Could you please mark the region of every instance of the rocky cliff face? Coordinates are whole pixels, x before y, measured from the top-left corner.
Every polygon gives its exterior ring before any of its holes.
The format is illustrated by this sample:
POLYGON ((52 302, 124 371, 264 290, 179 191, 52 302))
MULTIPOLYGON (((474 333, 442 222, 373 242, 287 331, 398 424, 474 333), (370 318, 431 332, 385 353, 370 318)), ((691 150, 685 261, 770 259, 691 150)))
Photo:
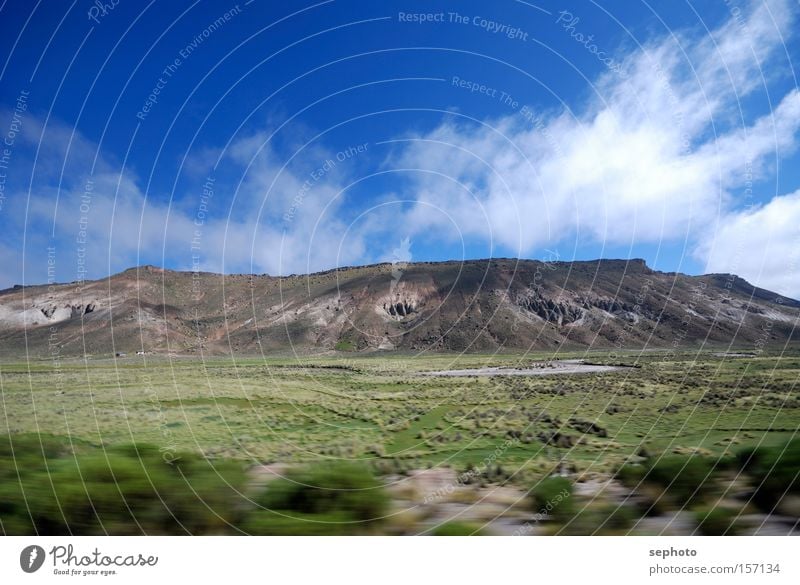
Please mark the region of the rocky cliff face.
POLYGON ((791 339, 800 313, 800 303, 754 287, 733 275, 690 276, 652 271, 641 261, 604 261, 556 263, 501 259, 480 261, 406 264, 401 272, 387 264, 281 278, 247 275, 193 274, 141 267, 96 282, 10 289, 0 292, 0 355, 30 354, 107 355, 115 352, 230 353, 395 349, 479 351, 513 348, 597 347, 634 349, 646 346, 688 348, 704 343, 733 344, 758 350, 791 339))

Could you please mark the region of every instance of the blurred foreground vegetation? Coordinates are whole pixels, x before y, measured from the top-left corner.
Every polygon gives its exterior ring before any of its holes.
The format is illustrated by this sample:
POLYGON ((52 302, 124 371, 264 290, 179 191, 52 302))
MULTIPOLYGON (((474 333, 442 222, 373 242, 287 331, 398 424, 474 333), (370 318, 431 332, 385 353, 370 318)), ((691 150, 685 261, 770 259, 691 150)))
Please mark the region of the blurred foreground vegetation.
MULTIPOLYGON (((25 434, 0 437, 0 527, 5 535, 243 534, 296 535, 425 533, 439 535, 476 535, 493 533, 486 525, 466 519, 436 520, 436 503, 427 506, 432 515, 417 517, 405 531, 401 529, 412 506, 398 505, 397 478, 378 474, 378 466, 351 462, 326 462, 294 466, 266 481, 258 479, 241 461, 229 459, 205 459, 195 453, 166 454, 148 445, 117 446, 104 449, 51 436, 25 434)), ((517 485, 527 516, 519 515, 517 533, 578 534, 626 534, 644 520, 677 511, 692 516, 690 532, 704 534, 740 534, 745 519, 751 512, 800 518, 800 438, 780 445, 744 448, 727 457, 661 454, 648 455, 618 468, 615 479, 629 490, 629 496, 615 499, 581 496, 573 477, 545 476, 525 485, 517 485)), ((495 474, 497 486, 514 486, 514 482, 495 474)))
POLYGON ((385 512, 388 500, 382 485, 366 466, 350 463, 323 464, 289 470, 283 478, 271 481, 268 488, 254 486, 241 462, 233 460, 207 460, 191 453, 165 454, 153 446, 143 445, 118 446, 107 449, 71 445, 59 438, 31 435, 0 438, 0 524, 5 534, 85 535, 190 534, 351 534, 371 532, 371 527, 385 512))

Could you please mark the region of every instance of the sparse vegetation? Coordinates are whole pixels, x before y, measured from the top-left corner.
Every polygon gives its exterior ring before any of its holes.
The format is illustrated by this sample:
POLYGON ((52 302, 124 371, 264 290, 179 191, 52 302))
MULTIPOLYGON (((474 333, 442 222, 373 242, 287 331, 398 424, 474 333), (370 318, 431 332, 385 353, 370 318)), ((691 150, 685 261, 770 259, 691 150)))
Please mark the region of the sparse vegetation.
MULTIPOLYGON (((152 356, 147 363, 61 362, 56 370, 49 361, 1 365, 4 416, 0 417, 0 465, 0 521, 8 533, 66 533, 68 526, 86 534, 193 533, 325 534, 418 533, 448 522, 428 516, 442 503, 480 511, 482 499, 498 488, 518 493, 503 506, 532 517, 564 493, 536 522, 532 531, 623 534, 636 529, 639 514, 649 521, 682 509, 695 517, 699 532, 718 532, 735 494, 754 494, 735 503, 752 514, 797 515, 800 441, 787 442, 797 431, 794 381, 800 373, 800 357, 750 357, 723 361, 713 355, 664 358, 655 352, 636 358, 639 367, 596 375, 514 376, 451 378, 419 375, 425 371, 546 363, 542 356, 513 354, 405 357, 401 354, 293 359, 254 359, 160 360, 152 356), (590 501, 574 492, 582 477, 611 478, 634 492, 625 505, 606 496, 590 501), (391 485, 406 486, 417 469, 449 470, 444 486, 394 492, 391 485), (252 478, 252 465, 282 464, 286 479, 262 483, 252 478), (416 512, 401 521, 379 521, 396 497, 404 497, 416 512), (709 388, 726 404, 708 404, 709 388), (727 494, 722 512, 714 507, 721 494, 727 494), (414 508, 427 497, 432 508, 414 508), (336 467, 336 460, 360 462, 336 467), (27 504, 38 510, 31 520, 27 504), (570 477, 548 477, 556 471, 570 477), (162 504, 159 493, 171 494, 162 504), (59 504, 70 504, 62 515, 59 504)), ((726 530, 748 532, 746 521, 726 530)), ((466 517, 466 524, 482 526, 475 518, 466 517)), ((590 361, 604 363, 602 352, 590 361)))
POLYGON ((549 477, 537 483, 533 488, 531 492, 532 505, 535 512, 547 515, 558 521, 570 520, 574 512, 574 507, 572 497, 572 484, 567 478, 561 477, 549 477))
POLYGON ((366 466, 353 463, 339 462, 335 463, 321 463, 296 469, 287 473, 286 477, 270 482, 255 500, 258 508, 250 514, 244 525, 247 532, 257 534, 350 534, 369 533, 376 525, 381 523, 388 507, 388 498, 382 485, 366 466))
POLYGON ((741 529, 740 524, 737 520, 739 510, 729 508, 721 506, 699 508, 694 514, 698 526, 698 530, 701 534, 711 536, 720 536, 727 535, 731 536, 739 534, 741 529))
POLYGON ((664 488, 670 496, 676 499, 678 503, 689 504, 704 497, 714 486, 713 475, 713 462, 706 458, 699 456, 665 456, 652 459, 646 468, 643 477, 644 481, 651 482, 664 488))
POLYGON ((356 350, 356 346, 354 342, 350 340, 340 340, 336 343, 334 348, 338 351, 351 352, 356 350))
POLYGON ((742 464, 743 469, 751 476, 754 489, 753 502, 765 512, 772 513, 784 498, 800 494, 800 439, 794 439, 787 443, 774 446, 753 448, 740 453, 738 459, 742 464))
POLYGON ((84 535, 119 534, 212 534, 228 532, 239 519, 239 512, 234 505, 237 491, 243 487, 245 477, 243 465, 232 461, 206 461, 191 453, 171 453, 172 463, 167 463, 158 448, 147 445, 123 445, 103 450, 81 445, 74 450, 67 442, 48 437, 44 442, 44 454, 37 437, 23 436, 4 443, 0 455, 0 469, 6 477, 0 484, 0 516, 5 531, 10 534, 84 535))

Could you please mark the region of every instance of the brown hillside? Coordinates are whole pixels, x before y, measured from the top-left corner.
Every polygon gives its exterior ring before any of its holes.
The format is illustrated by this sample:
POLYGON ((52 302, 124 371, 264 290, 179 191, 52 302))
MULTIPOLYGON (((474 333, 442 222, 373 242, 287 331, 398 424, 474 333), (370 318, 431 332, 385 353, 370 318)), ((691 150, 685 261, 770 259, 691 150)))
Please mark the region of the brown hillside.
POLYGON ((0 292, 0 354, 5 355, 109 355, 116 352, 231 353, 278 353, 341 350, 441 350, 552 349, 560 346, 635 349, 646 346, 691 348, 703 343, 728 344, 756 349, 781 343, 793 336, 800 310, 798 302, 755 287, 732 275, 691 276, 653 271, 640 260, 611 260, 547 263, 526 260, 496 259, 459 262, 424 263, 354 267, 301 276, 278 277, 181 272, 142 267, 89 283, 15 288, 0 292))

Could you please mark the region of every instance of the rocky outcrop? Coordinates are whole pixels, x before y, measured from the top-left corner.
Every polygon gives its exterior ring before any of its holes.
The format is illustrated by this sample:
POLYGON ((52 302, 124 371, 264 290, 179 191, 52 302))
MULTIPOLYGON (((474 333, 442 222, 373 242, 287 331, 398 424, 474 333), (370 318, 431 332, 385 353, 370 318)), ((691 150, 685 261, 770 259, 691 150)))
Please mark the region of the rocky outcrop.
POLYGON ((529 290, 517 296, 516 303, 521 308, 538 316, 546 321, 560 325, 566 325, 577 321, 582 317, 584 312, 582 308, 573 304, 549 298, 545 298, 538 290, 529 290))
POLYGON ((416 312, 416 304, 414 301, 400 300, 396 302, 383 303, 383 308, 391 317, 403 318, 408 316, 415 312, 416 312))
POLYGON ((564 298, 558 295, 553 298, 545 295, 539 290, 528 289, 516 296, 516 305, 546 321, 561 326, 569 325, 578 322, 589 312, 595 309, 600 310, 630 322, 636 322, 642 314, 642 308, 611 297, 598 297, 580 296, 572 298, 564 298))
POLYGON ((81 317, 94 312, 98 306, 96 301, 87 303, 73 302, 60 302, 49 300, 42 300, 29 304, 25 302, 9 303, 0 307, 0 327, 16 328, 21 327, 30 327, 48 324, 58 323, 81 317))
POLYGON ((60 307, 54 304, 39 309, 45 317, 50 320, 63 320, 67 318, 76 318, 93 312, 96 307, 96 303, 93 302, 85 304, 66 304, 60 307))
POLYGON ((398 282, 392 281, 390 284, 390 291, 388 295, 380 298, 378 308, 384 317, 388 317, 396 321, 401 321, 419 312, 426 301, 436 294, 436 290, 431 287, 402 281, 398 282))
POLYGON ((40 310, 47 319, 53 319, 60 315, 65 315, 68 310, 70 319, 91 313, 95 310, 96 304, 94 303, 88 303, 86 304, 67 304, 62 307, 57 307, 56 305, 52 305, 40 308, 40 310), (64 309, 60 311, 59 309, 64 309))

